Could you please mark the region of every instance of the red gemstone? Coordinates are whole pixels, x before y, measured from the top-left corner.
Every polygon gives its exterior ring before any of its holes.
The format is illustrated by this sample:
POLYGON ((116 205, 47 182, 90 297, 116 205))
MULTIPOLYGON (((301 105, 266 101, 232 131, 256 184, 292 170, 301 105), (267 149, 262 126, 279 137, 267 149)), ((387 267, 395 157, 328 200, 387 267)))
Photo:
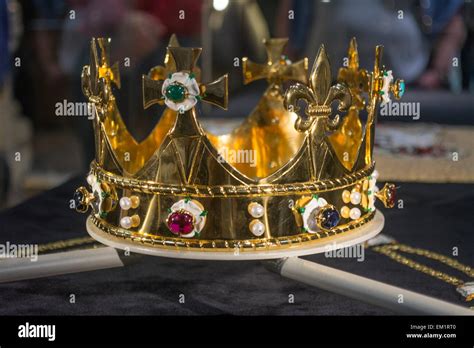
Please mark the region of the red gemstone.
POLYGON ((389 207, 393 207, 395 206, 396 198, 396 186, 392 184, 388 186, 387 193, 387 204, 389 207))
POLYGON ((178 235, 189 234, 194 230, 193 217, 190 213, 182 211, 178 211, 169 215, 167 222, 168 227, 172 233, 178 235))

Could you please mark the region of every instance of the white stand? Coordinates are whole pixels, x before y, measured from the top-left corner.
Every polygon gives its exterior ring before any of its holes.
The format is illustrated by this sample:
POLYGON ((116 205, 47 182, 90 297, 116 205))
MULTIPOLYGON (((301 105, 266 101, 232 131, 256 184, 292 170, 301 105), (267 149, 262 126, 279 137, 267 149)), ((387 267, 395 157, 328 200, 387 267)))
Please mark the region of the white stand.
POLYGON ((400 314, 423 315, 474 315, 474 311, 470 310, 466 308, 404 289, 386 284, 363 277, 312 262, 293 257, 285 259, 281 259, 276 261, 268 261, 267 266, 273 271, 278 273, 282 276, 288 278, 332 292, 378 306, 386 308, 400 314))
POLYGON ((58 275, 104 269, 108 268, 121 267, 124 265, 116 249, 112 248, 99 248, 95 249, 78 250, 42 255, 38 255, 37 261, 33 261, 28 258, 13 258, 0 261, 0 283, 10 282, 28 279, 33 279, 58 275))

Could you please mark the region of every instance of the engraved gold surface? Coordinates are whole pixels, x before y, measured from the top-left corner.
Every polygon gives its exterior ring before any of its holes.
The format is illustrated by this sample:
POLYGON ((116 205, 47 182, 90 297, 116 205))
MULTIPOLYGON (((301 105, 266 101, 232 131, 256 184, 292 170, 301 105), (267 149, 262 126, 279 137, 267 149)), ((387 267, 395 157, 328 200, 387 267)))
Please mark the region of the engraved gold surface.
POLYGON ((345 175, 339 178, 301 183, 273 184, 257 184, 208 186, 200 185, 163 184, 152 181, 142 181, 135 179, 124 177, 105 171, 94 162, 91 165, 91 173, 95 174, 100 180, 104 180, 121 188, 145 193, 184 196, 190 195, 198 197, 247 197, 267 195, 278 196, 284 196, 314 192, 323 192, 342 189, 352 185, 369 176, 374 171, 374 165, 368 167, 357 172, 345 175))

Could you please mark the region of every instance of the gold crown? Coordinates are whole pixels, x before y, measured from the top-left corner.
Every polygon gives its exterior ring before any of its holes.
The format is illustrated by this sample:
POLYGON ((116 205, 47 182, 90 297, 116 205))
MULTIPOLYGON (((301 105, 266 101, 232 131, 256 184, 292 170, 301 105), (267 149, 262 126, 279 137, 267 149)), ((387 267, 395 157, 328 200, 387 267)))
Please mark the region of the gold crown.
POLYGON ((282 54, 288 39, 272 39, 264 41, 269 61, 262 65, 242 58, 244 84, 264 78, 270 84, 256 107, 241 125, 229 134, 217 135, 206 132, 201 125, 195 105, 200 102, 210 103, 223 108, 227 107, 227 74, 210 83, 202 83, 196 64, 202 49, 180 47, 174 35, 168 47, 163 66, 156 66, 143 76, 143 103, 146 108, 156 103, 168 106, 148 138, 139 143, 128 131, 119 113, 111 86, 121 87, 118 65, 109 63, 110 39, 91 39, 91 63, 82 70, 82 86, 84 94, 95 107, 94 127, 96 151, 87 180, 91 190, 81 187, 75 192, 76 210, 84 212, 93 207, 87 228, 105 237, 151 248, 175 251, 253 252, 312 246, 329 237, 348 234, 370 222, 376 214, 374 203, 376 196, 388 207, 394 206, 394 185, 386 184, 382 190, 376 192, 376 174, 372 157, 378 102, 388 102, 390 93, 399 98, 404 92, 403 80, 394 81, 392 74, 381 65, 382 46, 376 46, 374 69, 370 72, 360 68, 356 40, 351 40, 346 67, 340 68, 336 84, 331 85, 331 71, 324 45, 320 48, 308 78, 308 62, 306 58, 293 64, 282 54), (332 105, 338 101, 338 109, 345 116, 333 115, 332 105), (283 85, 288 81, 296 82, 285 91, 283 85), (364 127, 359 115, 364 112, 367 118, 364 127), (307 103, 303 113, 300 109, 301 101, 307 103))

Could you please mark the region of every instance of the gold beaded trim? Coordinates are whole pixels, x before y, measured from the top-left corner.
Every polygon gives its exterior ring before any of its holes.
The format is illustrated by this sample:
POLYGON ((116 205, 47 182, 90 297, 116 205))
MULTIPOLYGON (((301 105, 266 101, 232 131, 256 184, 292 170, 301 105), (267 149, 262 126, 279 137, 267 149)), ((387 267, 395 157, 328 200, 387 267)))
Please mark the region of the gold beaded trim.
POLYGON ((319 105, 309 104, 307 114, 313 116, 327 116, 331 114, 332 113, 332 109, 330 106, 324 105, 319 105))
POLYGON ((321 192, 339 189, 349 186, 366 177, 372 174, 374 170, 375 162, 363 169, 353 173, 345 175, 339 178, 311 182, 283 184, 254 184, 233 186, 233 185, 214 186, 194 185, 181 185, 163 184, 151 181, 144 181, 136 179, 123 177, 106 171, 96 164, 96 162, 91 162, 91 173, 97 176, 97 178, 120 187, 138 192, 161 195, 179 195, 184 196, 191 195, 194 197, 251 197, 267 195, 277 196, 281 196, 301 194, 312 192, 321 192))
POLYGON ((373 219, 375 215, 375 211, 367 214, 359 219, 328 231, 322 231, 315 233, 303 233, 293 236, 239 240, 224 240, 220 239, 212 240, 187 239, 162 236, 134 232, 117 227, 106 222, 93 215, 91 219, 95 226, 104 232, 112 235, 118 237, 159 248, 165 248, 181 250, 188 250, 190 249, 202 251, 226 251, 239 249, 239 251, 249 251, 279 249, 292 246, 316 241, 317 240, 353 230, 365 224, 373 219))

